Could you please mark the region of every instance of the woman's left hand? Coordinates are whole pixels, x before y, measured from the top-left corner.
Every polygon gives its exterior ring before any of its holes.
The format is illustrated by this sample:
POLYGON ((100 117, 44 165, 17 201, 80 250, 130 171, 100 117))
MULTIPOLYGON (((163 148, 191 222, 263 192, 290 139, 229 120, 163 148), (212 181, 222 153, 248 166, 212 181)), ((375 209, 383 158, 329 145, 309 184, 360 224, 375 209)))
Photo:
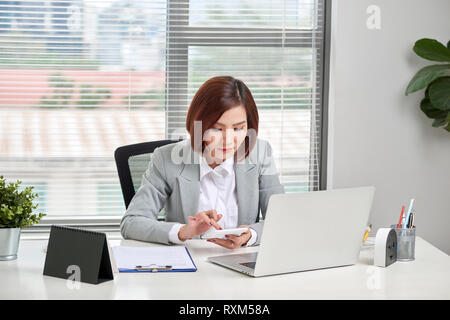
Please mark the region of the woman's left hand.
POLYGON ((216 238, 206 240, 229 249, 236 249, 246 245, 247 243, 250 239, 252 234, 251 233, 249 226, 243 225, 238 227, 240 228, 247 228, 247 231, 246 231, 239 236, 232 235, 228 235, 224 236, 228 239, 222 239, 216 238))

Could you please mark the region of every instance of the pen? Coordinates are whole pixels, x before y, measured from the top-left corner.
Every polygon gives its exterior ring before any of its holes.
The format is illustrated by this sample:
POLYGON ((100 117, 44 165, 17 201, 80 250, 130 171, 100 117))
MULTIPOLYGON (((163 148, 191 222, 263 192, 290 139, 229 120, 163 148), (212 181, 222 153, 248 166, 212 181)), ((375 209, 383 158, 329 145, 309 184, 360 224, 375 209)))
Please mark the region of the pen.
POLYGON ((397 227, 400 228, 401 228, 402 225, 400 224, 402 224, 403 216, 405 208, 404 204, 402 207, 401 214, 397 227))
POLYGON ((414 221, 415 214, 413 212, 412 215, 412 219, 411 228, 415 228, 414 221))
POLYGON ((410 202, 410 203, 407 213, 405 223, 403 224, 403 228, 406 228, 407 226, 407 224, 409 220, 411 212, 414 202, 414 198, 412 198, 410 202))
POLYGON ((413 213, 411 213, 409 219, 408 218, 407 228, 411 228, 412 222, 413 213))
POLYGON ((363 242, 365 242, 367 238, 371 231, 372 225, 371 223, 366 229, 363 239, 363 242))

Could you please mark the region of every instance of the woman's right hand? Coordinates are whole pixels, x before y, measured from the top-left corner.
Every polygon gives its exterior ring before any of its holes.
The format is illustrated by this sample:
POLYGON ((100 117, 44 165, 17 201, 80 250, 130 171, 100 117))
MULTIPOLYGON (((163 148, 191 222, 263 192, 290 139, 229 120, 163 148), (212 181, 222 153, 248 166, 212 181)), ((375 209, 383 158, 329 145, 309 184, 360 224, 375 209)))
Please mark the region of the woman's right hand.
POLYGON ((193 238, 195 236, 202 234, 211 228, 211 226, 215 227, 218 231, 222 229, 217 222, 222 218, 222 214, 217 214, 216 210, 210 210, 202 212, 196 213, 195 216, 188 216, 188 223, 181 227, 178 233, 178 238, 183 241, 193 238))

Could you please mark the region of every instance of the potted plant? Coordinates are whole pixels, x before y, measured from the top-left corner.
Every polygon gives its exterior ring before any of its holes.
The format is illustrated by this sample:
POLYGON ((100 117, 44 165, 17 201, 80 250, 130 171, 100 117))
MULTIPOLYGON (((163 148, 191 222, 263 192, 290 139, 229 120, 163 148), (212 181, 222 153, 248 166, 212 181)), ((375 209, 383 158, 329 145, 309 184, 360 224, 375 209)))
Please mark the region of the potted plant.
POLYGON ((434 64, 423 68, 418 71, 409 83, 405 93, 407 95, 411 93, 425 88, 425 96, 420 103, 420 107, 427 117, 434 120, 432 124, 433 127, 441 127, 450 132, 450 41, 445 45, 433 39, 424 38, 416 41, 413 50, 418 56, 431 61, 442 62, 439 64, 434 64))
POLYGON ((40 213, 34 215, 33 210, 37 208, 38 204, 33 204, 33 201, 38 195, 32 192, 33 187, 27 187, 20 191, 20 187, 21 181, 7 183, 3 176, 0 176, 0 260, 15 260, 17 257, 17 253, 19 244, 21 228, 32 225, 38 222, 46 214, 40 213))

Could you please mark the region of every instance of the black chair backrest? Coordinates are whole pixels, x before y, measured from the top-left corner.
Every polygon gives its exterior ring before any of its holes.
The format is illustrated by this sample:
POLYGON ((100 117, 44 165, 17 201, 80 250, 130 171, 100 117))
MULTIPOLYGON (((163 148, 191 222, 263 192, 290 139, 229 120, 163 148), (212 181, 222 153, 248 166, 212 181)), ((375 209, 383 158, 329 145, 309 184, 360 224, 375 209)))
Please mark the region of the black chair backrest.
POLYGON ((129 204, 140 186, 142 177, 148 167, 151 155, 156 148, 172 143, 178 142, 182 140, 161 140, 157 141, 147 142, 130 145, 122 146, 116 149, 114 154, 123 196, 126 208, 128 208, 129 204))

